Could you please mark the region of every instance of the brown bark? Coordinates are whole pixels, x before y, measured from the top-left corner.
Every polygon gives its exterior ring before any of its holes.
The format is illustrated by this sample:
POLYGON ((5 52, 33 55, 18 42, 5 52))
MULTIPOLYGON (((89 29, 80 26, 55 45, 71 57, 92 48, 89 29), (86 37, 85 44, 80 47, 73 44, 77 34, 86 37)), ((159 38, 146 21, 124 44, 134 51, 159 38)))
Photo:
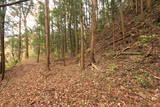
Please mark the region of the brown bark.
MULTIPOLYGON (((79 43, 77 42, 79 42, 78 37, 78 26, 77 17, 77 13, 74 12, 74 17, 73 15, 74 19, 73 17, 74 21, 74 40, 75 46, 74 51, 75 53, 73 54, 77 55, 78 53, 78 47, 79 43)), ((74 9, 78 8, 77 7, 77 4, 74 4, 74 9)))
MULTIPOLYGON (((37 63, 39 63, 40 57, 40 53, 41 49, 40 42, 38 42, 38 46, 37 57, 37 63)), ((40 32, 39 30, 38 36, 38 40, 40 40, 40 32)))
POLYGON ((25 58, 28 59, 29 57, 29 39, 27 33, 27 17, 29 13, 31 6, 32 5, 28 4, 28 7, 24 7, 22 3, 22 11, 24 20, 23 20, 25 32, 25 58))
POLYGON ((111 9, 112 13, 112 33, 113 45, 113 49, 115 49, 115 41, 114 43, 115 39, 115 1, 113 0, 111 2, 111 7, 112 11, 111 9))
MULTIPOLYGON (((79 38, 78 38, 78 35, 77 32, 78 32, 77 27, 78 26, 77 21, 75 21, 75 44, 76 46, 75 46, 75 55, 77 55, 80 52, 78 51, 79 50, 79 38)), ((76 20, 76 19, 75 19, 76 20)))
POLYGON ((40 57, 40 52, 41 48, 39 44, 38 43, 38 48, 37 59, 37 63, 39 63, 40 57))
POLYGON ((74 56, 73 49, 73 42, 72 31, 71 24, 72 26, 71 22, 72 18, 70 17, 72 17, 70 13, 69 17, 68 21, 69 20, 68 28, 69 32, 69 41, 71 52, 71 56, 74 56))
POLYGON ((46 60, 47 66, 47 70, 50 70, 50 23, 49 19, 50 21, 49 16, 49 0, 45 0, 45 28, 46 42, 46 60))
POLYGON ((112 20, 112 33, 113 45, 113 49, 115 49, 115 41, 114 43, 115 39, 115 22, 113 18, 112 20))
POLYGON ((67 36, 66 38, 67 34, 67 16, 65 12, 64 24, 65 24, 64 28, 64 32, 63 43, 63 63, 65 67, 66 65, 66 61, 67 47, 67 36))
POLYGON ((54 35, 53 22, 51 26, 52 27, 51 31, 52 29, 51 33, 52 31, 50 38, 50 52, 53 53, 54 53, 55 50, 54 47, 55 49, 54 44, 55 40, 54 42, 55 38, 54 35))
POLYGON ((24 22, 25 34, 25 47, 26 49, 25 54, 25 58, 28 59, 29 57, 29 41, 27 33, 26 35, 27 29, 27 24, 26 17, 24 18, 24 22))
POLYGON ((123 39, 125 36, 125 32, 124 19, 123 9, 122 0, 121 2, 120 11, 121 23, 121 28, 123 39))
POLYGON ((65 42, 64 35, 62 38, 62 53, 63 65, 66 66, 65 59, 65 49, 64 51, 65 47, 64 49, 65 45, 64 46, 65 42))
MULTIPOLYGON (((0 62, 1 66, 1 70, 0 68, 2 75, 1 81, 2 79, 3 81, 5 74, 5 48, 4 44, 5 46, 4 41, 4 29, 5 17, 5 13, 6 11, 4 7, 2 8, 1 6, 0 11, 0 20, 1 18, 0 23, 0 33, 1 47, 1 64, 0 62)), ((5 2, 4 0, 3 3, 5 2)))
POLYGON ((84 70, 85 69, 85 65, 84 54, 84 32, 83 19, 83 8, 82 10, 83 6, 83 3, 81 3, 81 10, 80 21, 81 35, 81 55, 80 64, 81 70, 84 70))
POLYGON ((67 38, 66 37, 67 33, 66 26, 67 28, 66 23, 66 14, 65 17, 65 28, 64 41, 64 58, 65 58, 67 51, 67 38))
POLYGON ((96 61, 95 62, 95 57, 94 53, 95 55, 94 51, 94 47, 95 43, 94 44, 95 40, 96 33, 97 27, 97 23, 96 14, 97 4, 97 0, 92 0, 92 29, 91 42, 91 63, 95 63, 96 61))
POLYGON ((151 8, 152 4, 152 0, 147 0, 147 8, 151 8))
POLYGON ((140 0, 141 7, 140 5, 141 11, 142 16, 144 12, 143 11, 144 6, 143 1, 144 0, 140 0))
POLYGON ((21 61, 21 49, 22 45, 21 47, 22 43, 21 32, 21 27, 22 13, 22 7, 21 6, 23 5, 20 4, 19 17, 19 36, 18 34, 19 39, 19 43, 18 56, 18 61, 21 61))
POLYGON ((138 0, 135 0, 135 4, 136 10, 136 15, 138 12, 138 0))

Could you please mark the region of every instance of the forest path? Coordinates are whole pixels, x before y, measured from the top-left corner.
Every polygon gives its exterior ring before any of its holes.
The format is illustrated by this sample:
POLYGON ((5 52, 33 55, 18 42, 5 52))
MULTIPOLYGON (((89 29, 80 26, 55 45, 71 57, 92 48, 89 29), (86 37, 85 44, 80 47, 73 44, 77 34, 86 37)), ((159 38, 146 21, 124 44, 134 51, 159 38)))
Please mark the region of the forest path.
MULTIPOLYGON (((155 104, 160 104, 160 99, 159 101, 160 94, 155 94, 160 92, 158 88, 154 90, 143 89, 138 87, 132 79, 130 81, 130 75, 126 76, 127 74, 119 71, 118 74, 115 74, 114 70, 112 71, 113 66, 112 68, 103 68, 103 66, 97 65, 101 68, 111 70, 108 72, 98 71, 94 69, 89 67, 85 71, 81 72, 79 66, 76 60, 72 59, 67 62, 67 66, 63 66, 63 61, 57 61, 51 64, 51 71, 46 71, 45 65, 45 61, 41 61, 40 63, 36 63, 36 62, 32 60, 26 61, 22 64, 14 68, 9 72, 6 73, 6 79, 0 83, 0 106, 3 107, 18 107, 16 106, 23 107, 51 107, 66 106, 71 105, 76 107, 79 106, 84 106, 89 107, 87 106, 95 107, 99 106, 100 107, 107 106, 112 107, 110 106, 116 107, 117 105, 122 106, 130 106, 135 104, 139 105, 149 103, 150 105, 155 104)), ((106 61, 103 65, 105 66, 107 63, 111 63, 111 61, 106 61)), ((116 69, 118 68, 113 68, 116 69)))

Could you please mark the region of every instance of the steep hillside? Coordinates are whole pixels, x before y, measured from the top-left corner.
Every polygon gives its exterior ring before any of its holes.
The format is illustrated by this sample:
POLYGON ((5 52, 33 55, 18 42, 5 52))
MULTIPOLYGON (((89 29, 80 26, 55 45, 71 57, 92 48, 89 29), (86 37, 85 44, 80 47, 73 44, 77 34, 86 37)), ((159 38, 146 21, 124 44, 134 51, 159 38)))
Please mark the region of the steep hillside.
MULTIPOLYGON (((135 13, 135 11, 126 9, 125 13, 124 14, 125 35, 124 40, 123 39, 121 29, 121 25, 120 18, 118 17, 115 24, 115 38, 116 50, 120 50, 140 40, 140 36, 145 35, 154 35, 154 34, 158 36, 157 39, 159 39, 160 37, 160 2, 158 0, 154 5, 152 9, 150 10, 145 10, 144 14, 142 16, 140 13, 138 14, 135 13), (123 43, 125 44, 122 44, 123 43)), ((112 27, 110 26, 106 26, 100 33, 97 38, 97 42, 96 46, 97 52, 105 52, 109 50, 112 50, 113 39, 112 36, 112 27)), ((157 44, 157 47, 160 45, 156 43, 154 44, 157 44)), ((144 48, 146 47, 141 47, 141 49, 144 48)))

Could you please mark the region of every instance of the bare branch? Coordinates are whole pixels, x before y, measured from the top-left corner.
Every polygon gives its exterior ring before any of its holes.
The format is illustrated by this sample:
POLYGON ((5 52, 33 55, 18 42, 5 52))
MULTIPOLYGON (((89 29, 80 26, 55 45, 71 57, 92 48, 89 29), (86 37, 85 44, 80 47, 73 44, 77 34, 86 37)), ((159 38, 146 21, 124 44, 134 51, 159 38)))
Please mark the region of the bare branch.
POLYGON ((28 1, 31 1, 29 0, 21 0, 17 1, 5 4, 0 4, 0 7, 5 7, 17 4, 28 1))

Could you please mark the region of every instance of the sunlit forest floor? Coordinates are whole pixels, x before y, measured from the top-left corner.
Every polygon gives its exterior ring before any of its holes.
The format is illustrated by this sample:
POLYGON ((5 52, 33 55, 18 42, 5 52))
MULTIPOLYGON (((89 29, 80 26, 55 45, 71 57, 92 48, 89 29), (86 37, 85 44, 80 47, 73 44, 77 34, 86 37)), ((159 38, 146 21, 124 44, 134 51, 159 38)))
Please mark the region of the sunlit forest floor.
POLYGON ((41 60, 39 64, 34 60, 28 60, 7 72, 5 80, 0 83, 0 107, 44 107, 73 106, 77 107, 81 106, 92 107, 119 107, 123 106, 128 107, 160 107, 160 78, 157 76, 160 75, 160 66, 158 62, 152 63, 144 62, 146 63, 140 63, 127 59, 122 60, 121 58, 107 58, 101 56, 96 64, 92 66, 87 66, 85 71, 80 71, 79 65, 76 59, 67 59, 67 65, 63 67, 63 62, 59 60, 51 62, 51 71, 46 71, 45 66, 45 61, 41 60))

